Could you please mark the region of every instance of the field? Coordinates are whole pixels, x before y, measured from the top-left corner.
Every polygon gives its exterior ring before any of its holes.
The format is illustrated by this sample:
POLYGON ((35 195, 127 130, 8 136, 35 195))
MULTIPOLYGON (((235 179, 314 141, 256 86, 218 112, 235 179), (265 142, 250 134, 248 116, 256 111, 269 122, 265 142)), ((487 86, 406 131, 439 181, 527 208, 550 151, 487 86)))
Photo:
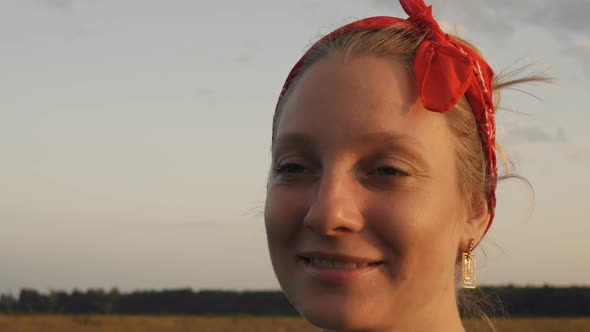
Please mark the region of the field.
MULTIPOLYGON (((0 315, 0 332, 183 332, 187 331, 218 332, 257 332, 261 331, 278 332, 315 332, 319 331, 300 318, 271 317, 214 317, 178 316, 88 316, 15 315, 0 315)), ((590 318, 584 319, 549 319, 505 319, 496 321, 497 332, 590 332, 590 318)), ((487 331, 487 329, 480 328, 472 321, 465 321, 466 331, 487 331)))

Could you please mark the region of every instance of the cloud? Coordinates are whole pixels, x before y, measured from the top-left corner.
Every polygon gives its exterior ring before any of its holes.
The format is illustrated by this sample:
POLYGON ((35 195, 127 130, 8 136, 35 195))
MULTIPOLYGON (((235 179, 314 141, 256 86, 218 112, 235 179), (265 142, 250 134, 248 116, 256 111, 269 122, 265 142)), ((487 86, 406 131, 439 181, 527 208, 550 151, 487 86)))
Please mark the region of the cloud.
POLYGON ((176 227, 181 228, 213 228, 221 226, 223 226, 225 223, 219 221, 211 220, 208 220, 204 221, 193 221, 181 222, 177 222, 162 224, 161 225, 176 227))
POLYGON ((253 62, 254 58, 254 57, 250 55, 243 54, 238 56, 234 59, 236 63, 242 64, 248 64, 253 62))
POLYGON ((580 39, 577 44, 579 51, 585 54, 590 55, 590 35, 583 39, 580 39))
POLYGON ((96 0, 33 0, 38 6, 46 8, 55 11, 65 13, 71 13, 76 5, 83 3, 90 3, 96 0))
POLYGON ((530 126, 528 127, 522 127, 509 129, 507 132, 508 137, 512 140, 519 142, 528 143, 564 143, 568 140, 566 138, 565 131, 561 128, 557 129, 557 130, 554 134, 547 131, 539 127, 535 126, 530 126))
POLYGON ((167 228, 170 227, 176 228, 197 229, 228 228, 247 227, 250 225, 246 222, 240 222, 223 220, 219 220, 211 219, 213 220, 190 221, 168 222, 163 222, 155 224, 154 225, 159 227, 162 226, 167 228))
POLYGON ((590 76, 590 34, 588 38, 588 39, 581 41, 578 45, 577 52, 575 52, 575 53, 577 57, 578 61, 585 70, 588 75, 590 76))
POLYGON ((589 70, 590 68, 590 32, 587 37, 577 39, 575 42, 575 46, 571 50, 581 63, 581 64, 586 65, 589 70))
POLYGON ((561 53, 563 56, 571 58, 579 67, 582 70, 575 73, 577 74, 584 73, 590 75, 590 32, 588 36, 578 38, 574 38, 572 42, 563 46, 561 50, 561 53))
POLYGON ((534 8, 527 17, 529 23, 535 24, 548 30, 558 31, 562 30, 567 32, 584 33, 590 32, 590 22, 588 19, 588 13, 590 13, 590 1, 584 0, 572 0, 562 1, 544 0, 540 1, 536 0, 533 2, 529 0, 530 8, 534 8))
POLYGON ((197 93, 201 96, 208 96, 213 94, 213 90, 206 88, 202 88, 197 91, 197 93))
POLYGON ((567 147, 566 151, 566 155, 568 159, 573 160, 577 160, 582 159, 588 157, 590 157, 590 143, 587 143, 583 144, 572 144, 567 147))
POLYGON ((63 12, 71 12, 72 10, 73 4, 73 0, 36 0, 36 3, 40 6, 42 6, 48 8, 48 9, 63 12))

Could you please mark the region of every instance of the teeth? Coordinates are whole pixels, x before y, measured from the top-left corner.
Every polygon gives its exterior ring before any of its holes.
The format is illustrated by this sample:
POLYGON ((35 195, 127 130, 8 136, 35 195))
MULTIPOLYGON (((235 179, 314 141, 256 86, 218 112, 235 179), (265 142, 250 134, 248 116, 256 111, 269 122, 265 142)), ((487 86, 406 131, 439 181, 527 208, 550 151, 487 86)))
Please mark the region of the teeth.
POLYGON ((366 267, 369 265, 366 263, 356 263, 339 261, 323 259, 313 258, 309 258, 310 265, 311 264, 319 267, 326 268, 341 269, 345 269, 349 270, 366 267))

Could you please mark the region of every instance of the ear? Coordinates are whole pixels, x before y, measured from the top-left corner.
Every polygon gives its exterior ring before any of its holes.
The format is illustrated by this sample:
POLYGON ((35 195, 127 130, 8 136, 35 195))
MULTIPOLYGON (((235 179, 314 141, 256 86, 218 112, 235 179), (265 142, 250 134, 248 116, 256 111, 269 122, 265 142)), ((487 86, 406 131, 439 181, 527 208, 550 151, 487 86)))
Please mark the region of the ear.
POLYGON ((467 212, 467 215, 465 221, 464 230, 460 245, 460 250, 468 252, 472 239, 475 239, 474 248, 481 242, 490 220, 490 215, 487 201, 483 196, 475 198, 474 197, 471 205, 467 212))

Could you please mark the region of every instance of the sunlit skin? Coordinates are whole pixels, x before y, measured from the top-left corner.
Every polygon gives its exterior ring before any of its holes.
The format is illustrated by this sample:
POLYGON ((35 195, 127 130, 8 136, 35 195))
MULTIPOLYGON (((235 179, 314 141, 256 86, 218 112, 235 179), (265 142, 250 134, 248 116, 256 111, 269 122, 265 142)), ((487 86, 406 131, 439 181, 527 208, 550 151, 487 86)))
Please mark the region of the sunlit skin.
POLYGON ((340 55, 333 55, 314 64, 305 72, 285 103, 272 149, 272 173, 269 179, 265 215, 268 243, 273 267, 284 292, 300 313, 313 324, 330 331, 463 331, 455 300, 455 270, 457 255, 468 247, 472 237, 479 239, 489 218, 485 208, 476 213, 467 210, 464 194, 460 192, 453 138, 443 114, 426 111, 420 102, 414 80, 404 65, 394 60, 368 56, 355 57, 346 61, 340 55), (335 254, 365 258, 377 263, 366 271, 339 283, 318 279, 307 267, 300 254, 309 252, 335 254))

